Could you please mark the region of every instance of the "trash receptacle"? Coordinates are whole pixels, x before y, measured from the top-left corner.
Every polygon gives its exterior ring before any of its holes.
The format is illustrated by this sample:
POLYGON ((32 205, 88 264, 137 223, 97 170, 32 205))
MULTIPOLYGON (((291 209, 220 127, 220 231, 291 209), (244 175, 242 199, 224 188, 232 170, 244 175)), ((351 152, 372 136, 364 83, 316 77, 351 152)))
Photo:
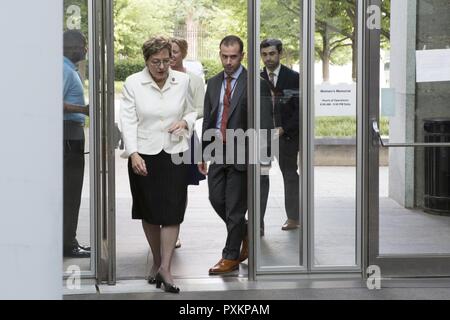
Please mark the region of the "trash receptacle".
MULTIPOLYGON (((425 170, 424 211, 431 213, 436 214, 450 215, 450 147, 428 147, 423 149, 425 150, 425 162, 424 160, 425 170)), ((433 119, 424 119, 424 142, 450 142, 450 118, 435 118, 433 119)))

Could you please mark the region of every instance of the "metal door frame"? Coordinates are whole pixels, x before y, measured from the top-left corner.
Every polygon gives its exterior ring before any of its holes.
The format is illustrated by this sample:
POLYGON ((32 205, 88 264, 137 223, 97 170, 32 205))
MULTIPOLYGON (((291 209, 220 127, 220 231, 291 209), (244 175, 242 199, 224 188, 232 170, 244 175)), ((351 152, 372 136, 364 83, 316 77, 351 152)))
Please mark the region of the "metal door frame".
MULTIPOLYGON (((375 29, 370 30, 366 26, 364 45, 364 68, 363 75, 364 79, 363 102, 368 107, 364 111, 364 146, 366 158, 365 162, 367 169, 364 174, 366 179, 364 197, 366 198, 365 205, 367 210, 364 216, 364 225, 366 232, 364 242, 367 249, 364 260, 365 269, 371 264, 380 267, 381 277, 409 277, 450 276, 450 255, 415 254, 393 255, 380 255, 379 250, 379 147, 379 137, 373 127, 373 121, 379 122, 380 94, 380 30, 375 29)), ((381 0, 365 0, 365 8, 372 5, 380 7, 381 0)), ((408 147, 423 146, 425 144, 409 144, 401 143, 396 146, 408 147)), ((364 13, 367 14, 367 8, 364 13)))
MULTIPOLYGON (((299 266, 261 267, 259 265, 259 223, 260 207, 260 165, 253 165, 248 173, 249 215, 249 233, 250 243, 249 266, 249 279, 254 280, 265 275, 330 273, 339 274, 361 274, 362 259, 365 251, 363 243, 364 239, 363 216, 365 196, 363 190, 366 182, 364 162, 364 149, 363 120, 364 112, 362 95, 363 85, 363 46, 365 18, 363 0, 358 0, 358 48, 357 111, 358 122, 357 139, 357 175, 355 253, 355 266, 315 266, 313 262, 314 254, 314 176, 313 172, 314 138, 314 110, 310 106, 314 106, 314 69, 315 55, 314 48, 315 26, 315 0, 302 0, 301 27, 302 25, 300 55, 302 59, 300 86, 301 90, 300 99, 303 106, 299 119, 302 126, 300 133, 301 148, 300 157, 300 165, 303 173, 301 177, 302 225, 306 227, 306 232, 302 231, 299 238, 302 242, 302 252, 299 266)), ((248 0, 247 4, 248 12, 248 68, 249 72, 248 83, 249 128, 259 129, 260 123, 260 115, 255 106, 260 106, 259 72, 260 68, 259 40, 260 18, 260 0, 248 0)), ((254 154, 259 154, 254 146, 254 154)))
MULTIPOLYGON (((109 172, 114 172, 114 157, 105 158, 105 153, 108 149, 110 155, 113 138, 110 134, 114 125, 114 113, 107 112, 106 108, 110 108, 114 111, 114 68, 113 35, 112 0, 86 0, 87 5, 88 33, 87 37, 89 50, 88 55, 89 103, 90 107, 89 114, 90 121, 89 128, 89 181, 90 185, 89 194, 90 238, 91 246, 90 269, 80 271, 81 278, 86 279, 95 278, 98 282, 102 279, 108 279, 108 283, 113 283, 115 279, 115 236, 111 239, 107 238, 107 234, 114 234, 115 196, 114 174, 109 176, 109 172)), ((72 274, 64 273, 63 277, 66 278, 72 274)))
POLYGON ((90 74, 91 78, 90 95, 90 127, 90 140, 91 196, 91 210, 93 210, 93 225, 91 238, 94 239, 93 251, 95 276, 97 283, 105 282, 110 285, 114 285, 116 281, 115 228, 115 167, 114 134, 114 49, 113 0, 89 0, 89 43, 90 74))

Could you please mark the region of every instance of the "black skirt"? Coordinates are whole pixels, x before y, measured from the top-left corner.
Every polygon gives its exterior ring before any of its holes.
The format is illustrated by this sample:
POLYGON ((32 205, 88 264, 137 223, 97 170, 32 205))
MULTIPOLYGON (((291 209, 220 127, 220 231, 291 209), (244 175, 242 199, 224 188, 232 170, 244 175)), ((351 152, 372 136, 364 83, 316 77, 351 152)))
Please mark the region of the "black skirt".
POLYGON ((133 202, 132 209, 132 218, 143 220, 150 224, 159 225, 176 225, 183 222, 186 207, 188 174, 188 166, 185 164, 174 164, 171 159, 171 155, 163 151, 156 155, 149 155, 139 154, 145 160, 148 176, 140 176, 134 173, 131 166, 131 159, 128 160, 128 171, 133 202))

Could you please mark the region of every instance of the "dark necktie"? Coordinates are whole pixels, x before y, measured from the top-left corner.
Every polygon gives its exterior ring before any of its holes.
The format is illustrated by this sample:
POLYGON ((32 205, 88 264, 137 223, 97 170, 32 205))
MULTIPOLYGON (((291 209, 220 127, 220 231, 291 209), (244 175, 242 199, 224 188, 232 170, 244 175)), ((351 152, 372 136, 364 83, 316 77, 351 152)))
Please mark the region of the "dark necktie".
POLYGON ((273 87, 275 87, 275 83, 274 82, 275 78, 275 74, 274 72, 270 72, 269 75, 269 79, 273 87))
POLYGON ((272 86, 271 87, 272 100, 273 106, 275 103, 275 74, 274 72, 270 72, 269 75, 269 80, 272 86))
POLYGON ((222 137, 223 142, 225 143, 226 141, 226 132, 228 117, 230 107, 231 95, 232 91, 231 86, 231 82, 233 78, 229 76, 226 79, 226 87, 223 99, 223 109, 221 123, 220 129, 222 137))
MULTIPOLYGON (((271 90, 271 97, 273 112, 274 115, 275 113, 275 102, 276 104, 275 98, 275 94, 274 90, 272 90, 272 88, 274 89, 275 88, 275 84, 274 82, 275 78, 275 74, 274 72, 270 72, 269 75, 269 80, 272 85, 271 90)), ((275 117, 274 120, 274 125, 276 128, 275 121, 275 117)))

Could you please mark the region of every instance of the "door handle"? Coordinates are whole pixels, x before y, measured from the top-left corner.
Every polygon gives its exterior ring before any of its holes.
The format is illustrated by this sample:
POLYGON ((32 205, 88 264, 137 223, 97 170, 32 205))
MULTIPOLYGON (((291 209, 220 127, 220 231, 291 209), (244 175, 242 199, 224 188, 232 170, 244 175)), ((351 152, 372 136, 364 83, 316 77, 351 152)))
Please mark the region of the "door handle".
POLYGON ((374 135, 373 140, 373 145, 378 145, 378 143, 383 147, 389 148, 394 147, 450 147, 450 143, 386 143, 382 140, 377 120, 372 120, 372 130, 374 135))

